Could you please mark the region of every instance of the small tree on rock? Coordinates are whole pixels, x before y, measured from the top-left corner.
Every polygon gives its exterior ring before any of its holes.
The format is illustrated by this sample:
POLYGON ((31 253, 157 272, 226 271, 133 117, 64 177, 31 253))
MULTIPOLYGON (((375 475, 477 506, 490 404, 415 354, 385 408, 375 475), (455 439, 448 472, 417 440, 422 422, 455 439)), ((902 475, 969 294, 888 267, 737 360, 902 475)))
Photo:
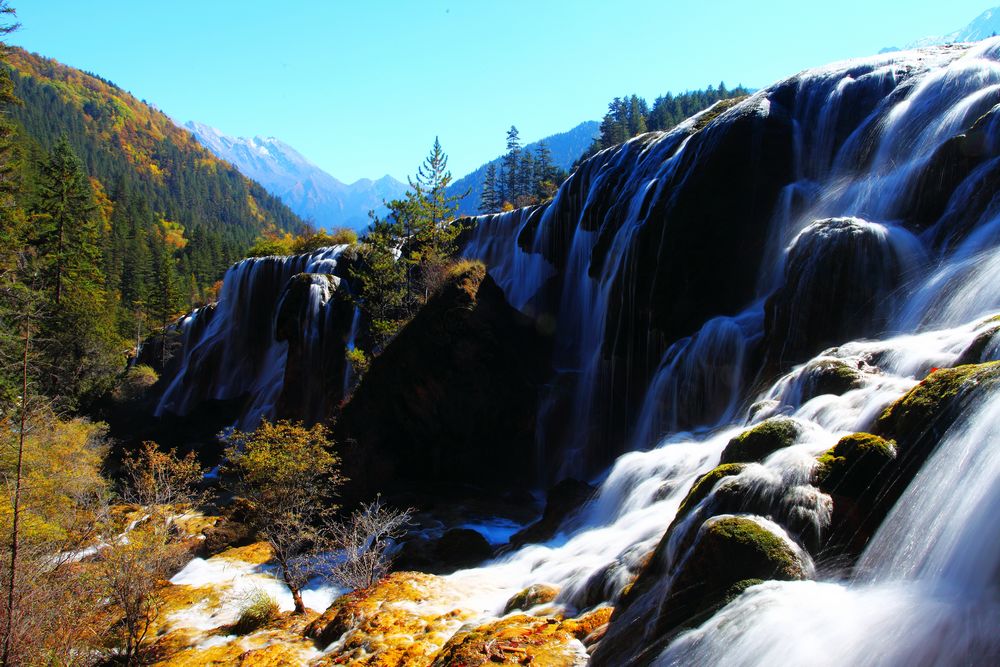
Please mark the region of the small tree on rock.
POLYGON ((234 431, 231 437, 232 446, 227 450, 228 470, 235 475, 235 491, 249 518, 248 522, 271 547, 282 578, 291 591, 296 613, 305 612, 301 590, 313 575, 319 573, 316 558, 329 546, 323 520, 337 509, 334 500, 338 488, 346 480, 339 472, 339 458, 333 453, 327 430, 320 424, 308 429, 301 424, 282 420, 275 423, 265 421, 253 432, 234 431))

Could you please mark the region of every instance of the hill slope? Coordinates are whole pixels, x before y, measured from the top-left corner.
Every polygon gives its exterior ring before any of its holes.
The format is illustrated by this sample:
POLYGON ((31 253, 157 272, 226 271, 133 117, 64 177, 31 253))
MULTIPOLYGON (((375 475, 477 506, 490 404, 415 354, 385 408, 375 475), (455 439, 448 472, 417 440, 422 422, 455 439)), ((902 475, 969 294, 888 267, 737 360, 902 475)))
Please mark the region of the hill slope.
POLYGON ((16 94, 24 103, 11 109, 10 117, 21 129, 20 136, 29 155, 49 150, 64 134, 85 165, 89 176, 96 180, 111 204, 126 198, 141 198, 156 218, 180 225, 189 243, 182 254, 193 254, 216 245, 215 279, 265 229, 293 230, 302 227, 302 220, 271 194, 201 146, 189 132, 176 126, 165 114, 106 80, 15 47, 8 54, 16 94))
POLYGON ((278 197, 296 213, 320 227, 329 228, 346 226, 361 230, 369 224, 368 211, 373 210, 384 215, 383 201, 400 197, 406 189, 406 185, 387 175, 377 180, 361 179, 351 184, 345 184, 311 162, 292 147, 273 137, 231 137, 208 125, 191 121, 183 126, 216 156, 232 164, 245 175, 260 183, 272 194, 278 197))

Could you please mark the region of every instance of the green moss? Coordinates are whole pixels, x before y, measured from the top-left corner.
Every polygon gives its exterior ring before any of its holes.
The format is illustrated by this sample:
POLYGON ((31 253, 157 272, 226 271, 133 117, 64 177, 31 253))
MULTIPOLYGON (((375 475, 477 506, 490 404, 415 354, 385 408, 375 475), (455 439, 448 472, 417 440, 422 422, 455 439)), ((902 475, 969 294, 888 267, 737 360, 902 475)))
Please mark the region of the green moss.
POLYGON ((699 131, 705 128, 714 120, 723 113, 737 104, 748 98, 750 96, 741 96, 732 98, 721 100, 704 112, 697 120, 694 127, 695 131, 699 131))
POLYGON ((835 491, 839 493, 856 497, 864 492, 876 479, 885 466, 895 459, 896 451, 894 442, 869 433, 855 433, 844 437, 833 447, 818 458, 818 465, 814 475, 814 482, 825 492, 835 491))
POLYGON ((730 441, 723 452, 719 463, 748 462, 759 462, 775 451, 792 445, 802 431, 801 427, 795 420, 785 417, 774 417, 763 422, 744 432, 730 441))
POLYGON ((877 422, 876 433, 894 435, 901 446, 916 440, 937 420, 950 421, 948 413, 957 407, 956 402, 964 392, 985 384, 993 385, 1000 381, 1000 361, 981 364, 968 364, 934 371, 902 397, 883 411, 877 422))
POLYGON ((726 553, 717 554, 725 561, 742 553, 766 564, 763 569, 773 576, 781 578, 798 578, 802 576, 801 564, 797 556, 784 539, 773 533, 754 521, 745 517, 734 516, 718 519, 705 528, 705 535, 701 538, 710 546, 726 553))
POLYGON ((861 372, 841 360, 828 359, 819 362, 809 369, 810 375, 803 388, 803 401, 825 394, 841 395, 851 390, 861 386, 861 372))
POLYGON ((694 483, 680 505, 674 523, 679 522, 710 493, 718 481, 725 477, 739 475, 747 465, 743 463, 727 463, 720 465, 699 477, 694 483))
POLYGON ((507 602, 503 613, 507 614, 515 610, 526 610, 541 604, 552 602, 558 595, 559 589, 553 586, 542 584, 534 584, 514 595, 507 602))
POLYGON ((732 585, 725 593, 722 604, 723 606, 727 605, 741 595, 747 589, 752 586, 764 583, 764 580, 756 578, 748 578, 740 581, 732 585))

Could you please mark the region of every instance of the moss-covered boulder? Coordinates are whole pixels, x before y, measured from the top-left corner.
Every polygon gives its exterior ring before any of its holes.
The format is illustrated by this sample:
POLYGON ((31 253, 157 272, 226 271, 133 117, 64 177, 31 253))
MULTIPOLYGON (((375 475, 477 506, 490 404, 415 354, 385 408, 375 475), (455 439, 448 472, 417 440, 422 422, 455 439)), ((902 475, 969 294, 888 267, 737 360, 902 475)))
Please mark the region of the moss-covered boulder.
POLYGON ((697 625, 749 586, 764 580, 793 580, 805 578, 810 570, 803 554, 785 538, 772 531, 765 522, 746 516, 723 515, 711 518, 704 523, 690 552, 668 573, 661 556, 654 559, 640 578, 651 577, 657 580, 654 585, 637 583, 615 611, 605 636, 598 645, 593 657, 592 665, 646 664, 680 630, 697 625))
POLYGON ((692 485, 679 507, 673 524, 679 523, 703 500, 708 496, 718 481, 724 478, 740 474, 746 467, 746 463, 723 463, 698 478, 692 485))
POLYGON ((901 459, 916 457, 924 458, 925 450, 933 447, 962 411, 972 403, 985 390, 991 389, 1000 383, 1000 361, 987 363, 963 365, 945 369, 937 369, 898 400, 883 411, 877 422, 875 432, 896 439, 901 459))
POLYGON ((844 437, 818 458, 812 482, 831 497, 833 505, 829 526, 825 529, 818 555, 825 560, 847 558, 850 562, 859 556, 884 517, 888 507, 881 499, 880 493, 885 480, 891 479, 896 463, 895 442, 869 433, 854 433, 844 437))
POLYGON ((825 492, 859 497, 871 487, 885 467, 894 461, 896 454, 894 443, 883 438, 869 433, 854 433, 840 439, 837 444, 818 458, 818 464, 814 474, 814 483, 825 492))
POLYGON ((803 403, 817 396, 830 394, 839 396, 851 390, 861 387, 863 383, 863 376, 862 371, 839 359, 822 359, 808 366, 803 372, 807 374, 802 383, 801 399, 803 403))
POLYGON ((792 445, 802 432, 802 426, 793 419, 786 417, 773 417, 758 424, 730 440, 722 454, 720 460, 721 464, 741 462, 759 462, 777 450, 792 445))
POLYGON ((370 366, 332 428, 343 460, 344 473, 351 481, 345 492, 348 497, 367 496, 381 490, 406 486, 438 496, 461 487, 504 490, 530 488, 538 481, 532 476, 535 447, 534 438, 539 391, 549 372, 547 339, 537 332, 533 321, 512 308, 481 263, 471 262, 448 274, 445 282, 370 366))
POLYGON ((534 584, 516 594, 509 599, 505 605, 504 614, 519 610, 524 611, 541 604, 546 604, 555 600, 559 593, 559 588, 555 586, 544 584, 534 584))

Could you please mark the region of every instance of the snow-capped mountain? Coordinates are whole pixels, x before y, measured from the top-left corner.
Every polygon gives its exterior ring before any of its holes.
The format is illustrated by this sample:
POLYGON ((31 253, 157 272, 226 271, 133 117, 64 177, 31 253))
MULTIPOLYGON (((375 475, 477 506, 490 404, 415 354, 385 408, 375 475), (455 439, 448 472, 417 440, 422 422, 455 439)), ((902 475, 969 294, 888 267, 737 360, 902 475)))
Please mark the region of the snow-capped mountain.
MULTIPOLYGON (((935 45, 965 42, 973 42, 989 38, 1000 34, 1000 7, 994 7, 983 12, 967 25, 960 29, 944 35, 923 37, 907 44, 904 48, 911 49, 935 45)), ((882 49, 882 53, 900 50, 894 47, 882 49)))
POLYGON ((368 211, 373 209, 379 214, 386 212, 381 202, 399 197, 406 191, 406 185, 387 175, 377 180, 362 179, 350 184, 343 183, 318 167, 289 145, 273 137, 231 137, 208 125, 191 121, 184 125, 205 147, 218 157, 231 163, 244 175, 258 182, 292 209, 295 213, 319 227, 328 229, 341 226, 363 229, 369 224, 368 211))

